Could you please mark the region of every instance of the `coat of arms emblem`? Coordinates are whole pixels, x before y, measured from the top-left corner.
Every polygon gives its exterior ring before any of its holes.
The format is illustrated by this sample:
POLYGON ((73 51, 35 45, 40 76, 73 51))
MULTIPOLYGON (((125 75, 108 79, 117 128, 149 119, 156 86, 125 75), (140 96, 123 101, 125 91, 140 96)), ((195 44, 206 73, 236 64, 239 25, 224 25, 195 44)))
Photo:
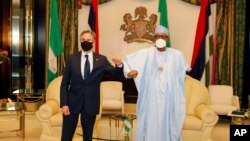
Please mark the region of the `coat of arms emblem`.
POLYGON ((135 9, 135 17, 134 21, 133 18, 131 14, 130 13, 126 13, 123 17, 123 21, 126 23, 120 26, 120 30, 126 31, 125 32, 125 34, 124 41, 128 42, 128 43, 136 41, 139 42, 145 42, 145 41, 150 43, 154 42, 154 33, 157 19, 157 15, 155 14, 151 14, 148 19, 147 21, 146 17, 147 19, 147 9, 144 7, 140 6, 135 9))

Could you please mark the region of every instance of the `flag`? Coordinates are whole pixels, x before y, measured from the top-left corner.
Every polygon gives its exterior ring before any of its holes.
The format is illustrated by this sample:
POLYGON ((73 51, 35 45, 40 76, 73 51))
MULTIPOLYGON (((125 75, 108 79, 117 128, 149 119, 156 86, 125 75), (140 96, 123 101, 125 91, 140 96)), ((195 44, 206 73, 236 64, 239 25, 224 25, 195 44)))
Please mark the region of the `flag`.
POLYGON ((49 44, 48 61, 48 73, 47 78, 48 84, 55 78, 57 77, 57 56, 58 56, 63 53, 62 47, 62 43, 60 27, 59 23, 58 14, 57 4, 56 0, 52 0, 50 12, 50 27, 49 40, 49 44))
POLYGON ((95 52, 98 53, 99 53, 99 33, 98 18, 98 0, 91 0, 91 3, 89 12, 88 23, 92 31, 94 31, 96 35, 95 42, 95 52))
POLYGON ((82 7, 82 0, 78 0, 78 9, 81 9, 82 7))
POLYGON ((131 124, 131 120, 129 116, 127 115, 126 114, 124 121, 124 130, 126 135, 128 135, 131 130, 132 126, 131 124))
POLYGON ((198 20, 194 45, 192 58, 191 65, 192 70, 188 74, 194 78, 200 80, 201 80, 205 67, 205 49, 206 37, 208 30, 209 24, 208 26, 209 21, 209 17, 211 13, 210 6, 210 1, 208 0, 202 0, 199 17, 198 20))
MULTIPOLYGON (((160 14, 160 25, 164 26, 165 27, 169 30, 168 18, 167 15, 168 15, 167 12, 167 4, 166 0, 159 0, 158 11, 160 14)), ((167 45, 167 47, 171 47, 170 37, 170 33, 169 32, 168 39, 169 39, 167 45)))

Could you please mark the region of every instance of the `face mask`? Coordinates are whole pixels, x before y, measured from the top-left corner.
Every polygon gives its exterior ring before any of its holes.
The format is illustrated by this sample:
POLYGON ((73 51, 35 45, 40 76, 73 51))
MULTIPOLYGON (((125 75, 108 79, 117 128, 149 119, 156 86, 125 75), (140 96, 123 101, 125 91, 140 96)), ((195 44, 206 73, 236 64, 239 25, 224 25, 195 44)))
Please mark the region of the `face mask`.
POLYGON ((93 42, 83 41, 85 42, 81 42, 81 46, 82 50, 87 51, 91 50, 93 46, 93 42))
POLYGON ((166 41, 160 38, 161 39, 157 39, 155 43, 156 47, 158 48, 162 48, 166 47, 166 41))

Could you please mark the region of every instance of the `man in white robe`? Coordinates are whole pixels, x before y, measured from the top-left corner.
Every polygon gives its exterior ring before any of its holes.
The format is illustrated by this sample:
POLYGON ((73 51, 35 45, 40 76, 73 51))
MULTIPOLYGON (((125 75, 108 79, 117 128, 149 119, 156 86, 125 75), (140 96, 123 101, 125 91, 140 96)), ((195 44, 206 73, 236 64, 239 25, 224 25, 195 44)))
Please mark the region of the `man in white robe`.
POLYGON ((157 26, 155 33, 155 45, 149 48, 143 49, 131 54, 127 56, 125 61, 123 62, 124 66, 124 72, 125 76, 134 78, 135 83, 138 91, 137 110, 137 122, 135 136, 135 141, 182 141, 181 136, 182 126, 184 121, 185 115, 185 104, 184 83, 186 71, 190 69, 181 52, 175 49, 171 48, 166 48, 166 43, 168 39, 168 31, 165 27, 161 26, 157 26))

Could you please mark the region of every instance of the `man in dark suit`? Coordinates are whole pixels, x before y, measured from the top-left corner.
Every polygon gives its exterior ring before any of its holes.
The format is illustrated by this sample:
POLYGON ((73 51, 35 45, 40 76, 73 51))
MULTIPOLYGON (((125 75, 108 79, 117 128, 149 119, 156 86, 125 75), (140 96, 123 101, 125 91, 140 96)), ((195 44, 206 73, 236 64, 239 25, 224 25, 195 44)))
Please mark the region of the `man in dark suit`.
POLYGON ((100 85, 102 77, 106 73, 110 74, 117 78, 123 78, 123 71, 121 59, 115 58, 111 59, 115 63, 116 67, 113 67, 109 62, 105 56, 95 53, 91 50, 94 44, 95 37, 95 33, 91 31, 83 31, 80 36, 82 51, 74 54, 69 57, 65 69, 61 85, 60 100, 60 106, 62 110, 63 114, 63 124, 61 141, 71 141, 75 132, 78 120, 79 114, 81 114, 81 123, 83 130, 83 141, 92 141, 92 137, 96 116, 99 112, 100 102, 100 85))

